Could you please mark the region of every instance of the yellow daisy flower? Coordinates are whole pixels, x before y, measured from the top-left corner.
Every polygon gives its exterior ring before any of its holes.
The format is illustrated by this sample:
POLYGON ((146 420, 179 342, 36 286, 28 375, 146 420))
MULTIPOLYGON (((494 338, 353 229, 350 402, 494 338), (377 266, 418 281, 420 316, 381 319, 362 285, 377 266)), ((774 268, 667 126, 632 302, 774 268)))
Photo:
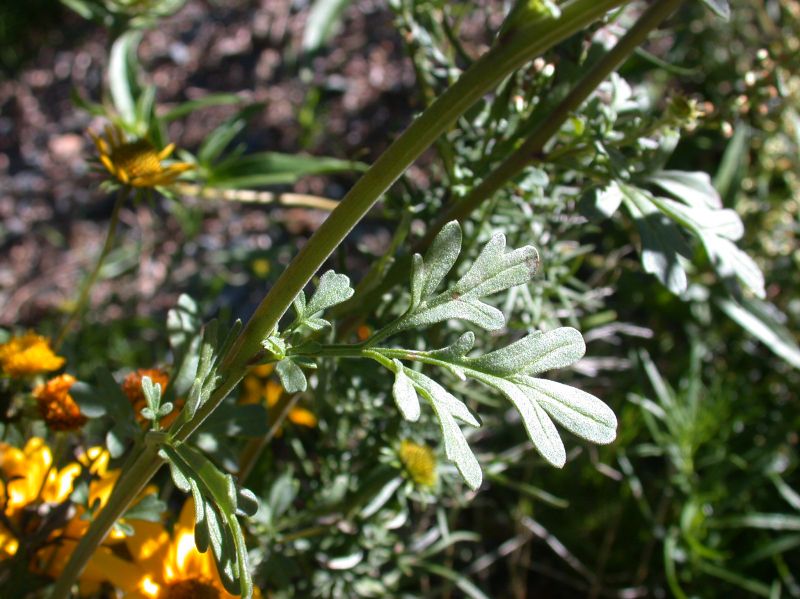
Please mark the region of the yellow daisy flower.
MULTIPOLYGON (((0 486, 0 504, 8 521, 16 524, 22 511, 29 505, 39 501, 57 504, 66 501, 73 489, 73 482, 82 470, 78 463, 72 463, 60 470, 52 467, 54 457, 43 439, 35 437, 29 440, 23 449, 16 448, 4 443, 0 443, 0 466, 5 484, 0 486)), ((0 525, 0 559, 15 554, 18 547, 18 540, 7 530, 0 525)))
POLYGON ((74 376, 67 374, 62 374, 35 388, 33 394, 36 399, 42 417, 49 428, 56 431, 72 431, 80 428, 87 422, 87 417, 82 414, 77 404, 68 392, 76 380, 74 376))
POLYGON ((20 377, 58 370, 65 362, 64 358, 56 355, 51 348, 48 339, 29 330, 26 334, 13 336, 7 343, 0 344, 0 369, 7 374, 14 377, 20 377))
POLYGON ((420 445, 408 440, 402 440, 398 453, 400 460, 412 481, 420 486, 427 487, 432 487, 436 484, 437 478, 437 463, 435 455, 432 449, 424 445, 420 445))
MULTIPOLYGON (((201 554, 194 544, 194 507, 191 499, 184 504, 179 520, 170 535, 161 524, 141 521, 133 523, 135 534, 125 539, 126 550, 133 560, 125 559, 105 548, 98 551, 95 565, 99 567, 96 573, 119 589, 124 599, 236 599, 225 591, 216 568, 211 550, 201 554)), ((254 589, 254 597, 260 597, 259 589, 254 589)))
MULTIPOLYGON (((85 517, 85 509, 81 506, 76 506, 76 512, 64 528, 54 535, 50 544, 37 553, 37 571, 56 579, 66 565, 78 542, 84 535, 90 524, 90 520, 85 517)), ((88 498, 88 505, 101 509, 105 506, 114 487, 121 473, 118 469, 108 470, 110 456, 107 450, 101 447, 92 447, 78 457, 79 461, 95 478, 89 483, 88 498)), ((87 593, 97 590, 106 577, 107 558, 106 553, 112 550, 108 547, 125 540, 125 534, 119 527, 113 527, 103 545, 91 558, 79 580, 81 591, 87 593)), ((139 498, 159 492, 156 485, 150 485, 140 494, 139 498)), ((132 521, 120 520, 131 525, 132 521)))
MULTIPOLYGON (((265 401, 268 408, 273 408, 280 400, 283 393, 283 389, 280 383, 272 378, 269 378, 274 368, 272 364, 265 364, 251 368, 248 374, 243 381, 241 403, 247 404, 265 401)), ((287 415, 288 420, 297 425, 313 428, 317 425, 317 418, 310 410, 295 405, 287 415)))
POLYGON ((192 164, 180 162, 166 165, 161 163, 171 155, 175 148, 174 144, 170 144, 159 152, 147 139, 127 140, 125 134, 118 126, 106 125, 104 137, 90 133, 98 152, 100 160, 107 170, 123 185, 146 188, 171 185, 184 172, 193 168, 192 164))

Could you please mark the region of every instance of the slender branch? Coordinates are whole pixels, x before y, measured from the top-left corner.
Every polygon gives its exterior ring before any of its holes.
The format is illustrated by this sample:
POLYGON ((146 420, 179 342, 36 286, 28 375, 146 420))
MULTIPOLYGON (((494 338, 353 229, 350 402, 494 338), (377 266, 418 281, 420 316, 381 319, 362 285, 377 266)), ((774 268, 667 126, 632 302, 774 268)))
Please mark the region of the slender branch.
POLYGON ((85 281, 82 287, 78 298, 70 316, 60 331, 54 343, 54 349, 60 347, 69 331, 83 311, 89 298, 90 292, 96 282, 105 260, 113 245, 118 224, 120 210, 128 196, 128 187, 122 187, 119 191, 112 212, 104 243, 94 268, 85 281))
MULTIPOLYGON (((261 340, 273 330, 296 296, 350 231, 396 180, 459 116, 512 72, 533 58, 629 0, 570 0, 561 6, 560 18, 547 13, 531 15, 499 38, 497 44, 463 73, 457 81, 410 125, 364 174, 293 260, 263 300, 221 363, 222 382, 189 422, 172 432, 174 441, 183 441, 196 430, 240 381, 250 360, 261 348, 261 340)), ((117 485, 126 492, 114 492, 106 507, 94 521, 76 549, 58 581, 52 595, 53 599, 66 599, 70 588, 117 518, 121 515, 136 492, 145 486, 164 461, 149 448, 145 448, 127 474, 117 485)))
POLYGON ((285 206, 295 206, 332 211, 340 203, 336 200, 313 195, 297 193, 280 193, 243 189, 226 189, 210 187, 186 183, 179 183, 175 185, 175 190, 180 194, 214 200, 223 200, 247 203, 270 204, 285 206))

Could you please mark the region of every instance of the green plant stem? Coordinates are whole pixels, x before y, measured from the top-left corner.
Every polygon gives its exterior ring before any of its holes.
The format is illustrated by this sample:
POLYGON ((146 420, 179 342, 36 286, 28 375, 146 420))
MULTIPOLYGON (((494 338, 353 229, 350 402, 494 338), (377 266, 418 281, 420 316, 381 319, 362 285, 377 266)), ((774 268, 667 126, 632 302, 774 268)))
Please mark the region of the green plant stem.
MULTIPOLYGON (((561 6, 560 18, 544 12, 532 14, 513 26, 442 95, 405 130, 364 174, 296 256, 262 301, 238 338, 221 362, 222 381, 207 402, 199 408, 191 420, 180 427, 172 436, 175 441, 183 441, 196 430, 240 381, 250 360, 262 349, 261 342, 276 326, 295 298, 329 256, 366 213, 414 161, 471 106, 512 72, 549 48, 592 23, 614 8, 626 3, 630 0, 570 0, 561 6)), ((122 513, 138 490, 142 489, 164 462, 158 455, 146 449, 136 459, 132 468, 117 484, 126 483, 126 496, 115 491, 106 506, 92 523, 61 575, 52 594, 53 599, 66 599, 70 588, 115 521, 122 513)))
POLYGON ((613 48, 595 63, 553 111, 546 115, 519 148, 511 154, 461 200, 450 207, 427 232, 419 246, 427 247, 442 227, 452 220, 464 221, 481 204, 496 193, 510 180, 519 174, 528 166, 541 159, 544 146, 556 134, 572 112, 576 110, 610 74, 646 40, 647 36, 677 9, 684 0, 658 0, 649 7, 613 48))
POLYGON ((105 240, 100 254, 94 268, 84 283, 77 301, 69 318, 60 331, 54 343, 54 348, 57 349, 63 342, 70 329, 74 324, 84 309, 89 297, 92 288, 96 282, 105 260, 112 247, 119 221, 119 215, 121 208, 128 196, 128 187, 122 187, 119 191, 114 205, 105 240))

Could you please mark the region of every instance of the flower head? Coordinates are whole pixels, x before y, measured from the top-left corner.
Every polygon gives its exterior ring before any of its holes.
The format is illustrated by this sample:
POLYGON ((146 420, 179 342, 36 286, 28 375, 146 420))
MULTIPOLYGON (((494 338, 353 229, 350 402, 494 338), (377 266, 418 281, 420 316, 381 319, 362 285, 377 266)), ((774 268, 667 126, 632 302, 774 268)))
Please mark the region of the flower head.
POLYGON ((69 431, 78 429, 86 423, 87 419, 80 411, 79 407, 68 392, 76 380, 72 375, 62 374, 35 388, 33 393, 36 400, 42 417, 49 428, 56 431, 69 431))
POLYGON ((409 476, 413 482, 420 486, 427 487, 432 487, 436 484, 437 476, 436 468, 437 464, 435 455, 432 449, 424 445, 420 445, 408 440, 403 440, 398 452, 398 456, 409 476))
POLYGON ((161 162, 170 156, 174 150, 174 143, 159 151, 146 139, 127 140, 125 134, 119 127, 108 125, 105 129, 105 137, 89 132, 97 148, 100 160, 107 170, 122 184, 137 187, 153 187, 170 185, 184 172, 193 168, 192 164, 180 162, 165 165, 161 162))
MULTIPOLYGON (((193 529, 194 521, 193 501, 189 500, 184 505, 180 517, 171 534, 159 523, 140 521, 133 523, 135 534, 125 539, 126 549, 132 560, 125 559, 105 548, 101 548, 95 558, 96 565, 103 565, 102 569, 98 568, 93 572, 98 580, 110 582, 121 590, 125 599, 234 599, 234 596, 225 591, 214 563, 212 551, 200 553, 195 546, 193 529)), ((254 589, 254 597, 260 597, 259 589, 254 589)))
MULTIPOLYGON (((53 503, 61 503, 67 500, 73 489, 73 483, 82 470, 79 464, 73 462, 60 470, 52 467, 53 461, 52 453, 43 439, 35 437, 29 440, 23 450, 0 442, 0 470, 5 483, 0 486, 0 505, 7 521, 16 522, 25 508, 38 502, 53 503)), ((18 540, 0 524, 0 558, 15 554, 19 544, 18 540)))
POLYGON ((26 334, 15 336, 5 343, 0 344, 0 370, 14 377, 25 376, 58 370, 65 362, 64 358, 56 355, 51 348, 48 339, 29 330, 26 334))

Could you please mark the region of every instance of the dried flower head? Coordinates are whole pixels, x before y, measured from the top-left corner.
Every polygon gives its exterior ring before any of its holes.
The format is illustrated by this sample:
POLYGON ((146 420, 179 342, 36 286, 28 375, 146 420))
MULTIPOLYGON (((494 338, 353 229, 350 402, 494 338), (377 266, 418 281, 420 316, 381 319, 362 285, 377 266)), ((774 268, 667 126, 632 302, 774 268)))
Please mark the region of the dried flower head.
POLYGON ((127 140, 125 134, 119 127, 107 125, 104 137, 90 133, 98 151, 100 161, 113 176, 122 184, 143 188, 171 185, 184 172, 193 168, 192 164, 180 162, 165 165, 161 162, 170 156, 174 150, 174 144, 170 144, 159 152, 147 139, 127 140))
POLYGON ((437 476, 436 468, 437 464, 435 455, 432 449, 427 446, 417 444, 409 440, 403 440, 398 453, 400 460, 413 482, 420 486, 427 487, 431 487, 436 484, 437 476))
POLYGON ((56 431, 70 431, 79 429, 86 423, 87 419, 81 412, 77 404, 68 392, 76 380, 72 375, 62 374, 35 388, 33 393, 36 400, 42 417, 49 428, 56 431))
POLYGON ((8 342, 0 345, 0 368, 5 373, 15 377, 27 376, 47 372, 51 372, 60 368, 65 362, 64 358, 56 355, 51 348, 48 339, 33 332, 29 331, 25 334, 12 337, 8 342))

